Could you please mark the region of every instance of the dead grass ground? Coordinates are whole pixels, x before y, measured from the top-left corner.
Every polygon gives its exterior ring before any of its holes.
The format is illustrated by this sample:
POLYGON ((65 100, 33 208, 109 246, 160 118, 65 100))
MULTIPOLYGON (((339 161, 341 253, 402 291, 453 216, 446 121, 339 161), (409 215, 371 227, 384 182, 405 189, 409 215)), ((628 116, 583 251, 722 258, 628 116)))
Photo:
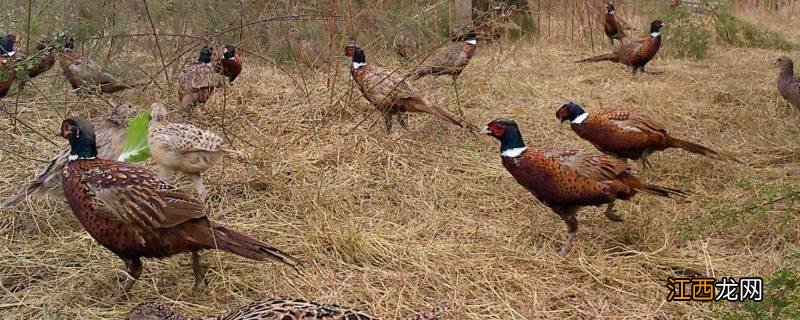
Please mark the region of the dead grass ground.
MULTIPOLYGON (((627 222, 611 223, 595 208, 585 208, 580 216, 581 227, 572 252, 565 260, 554 252, 566 230, 559 218, 515 183, 500 163, 496 140, 471 135, 426 116, 413 116, 410 128, 386 135, 373 109, 353 93, 342 57, 333 100, 344 96, 343 102, 332 104, 322 74, 306 76, 308 94, 280 72, 251 58, 237 84, 199 110, 202 125, 221 133, 223 120, 228 137, 245 153, 244 161, 229 159, 209 173, 211 217, 293 253, 306 262, 302 276, 274 263, 257 263, 216 251, 203 255, 211 268, 208 288, 193 294, 188 255, 145 261, 145 271, 128 301, 121 300, 117 278, 123 275, 120 260, 94 242, 78 224, 65 204, 55 201, 28 202, 14 209, 0 211, 0 276, 0 319, 102 319, 123 317, 136 302, 160 299, 189 314, 217 314, 244 303, 266 297, 295 297, 358 307, 391 319, 444 302, 451 303, 451 319, 570 319, 625 318, 646 319, 715 318, 714 309, 735 307, 729 303, 666 303, 666 277, 696 274, 711 276, 768 276, 778 268, 799 267, 798 197, 765 206, 757 205, 798 189, 799 113, 782 102, 773 85, 777 70, 772 63, 781 52, 715 46, 709 58, 699 61, 658 58, 651 65, 665 74, 634 78, 620 65, 571 63, 591 52, 548 43, 521 43, 499 55, 496 45, 481 44, 478 54, 461 78, 461 96, 465 117, 479 125, 500 116, 517 120, 530 147, 557 145, 592 148, 555 120, 555 107, 569 99, 591 107, 602 105, 638 110, 666 124, 677 135, 735 155, 745 164, 717 162, 677 151, 652 156, 653 170, 637 173, 647 181, 692 192, 688 199, 676 200, 641 196, 618 207, 627 222)), ((20 156, 47 160, 64 142, 52 146, 25 127, 16 135, 5 118, 0 124, 3 143, 20 156)), ((9 196, 38 170, 40 163, 4 152, 0 161, 0 195, 9 196)), ((22 119, 41 132, 53 132, 61 119, 32 94, 22 95, 22 119)), ((421 80, 432 102, 456 110, 448 80, 421 80)), ((60 110, 97 117, 105 110, 100 102, 57 103, 60 110)), ((152 90, 142 95, 130 91, 125 97, 146 109, 154 99, 172 99, 152 90)), ((371 55, 367 47, 368 61, 389 64, 394 58, 371 55)), ((58 88, 50 99, 75 100, 58 88)), ((42 86, 62 85, 51 79, 38 82, 42 86)), ((13 97, 2 101, 8 107, 13 97)))

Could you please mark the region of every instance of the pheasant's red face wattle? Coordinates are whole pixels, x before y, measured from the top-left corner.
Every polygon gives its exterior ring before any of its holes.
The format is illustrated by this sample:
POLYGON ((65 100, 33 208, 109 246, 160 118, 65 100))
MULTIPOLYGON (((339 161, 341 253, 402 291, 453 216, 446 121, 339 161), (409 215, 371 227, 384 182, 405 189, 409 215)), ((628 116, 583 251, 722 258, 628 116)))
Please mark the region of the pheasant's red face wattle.
POLYGON ((64 122, 63 124, 62 122, 61 132, 61 136, 66 139, 69 139, 72 133, 72 130, 73 126, 66 122, 64 122))
POLYGON ((504 133, 506 128, 504 125, 493 122, 488 125, 489 128, 488 128, 492 136, 497 137, 502 137, 504 133))
POLYGON ((559 120, 563 121, 567 120, 569 116, 567 110, 564 106, 561 106, 557 111, 556 116, 559 120))

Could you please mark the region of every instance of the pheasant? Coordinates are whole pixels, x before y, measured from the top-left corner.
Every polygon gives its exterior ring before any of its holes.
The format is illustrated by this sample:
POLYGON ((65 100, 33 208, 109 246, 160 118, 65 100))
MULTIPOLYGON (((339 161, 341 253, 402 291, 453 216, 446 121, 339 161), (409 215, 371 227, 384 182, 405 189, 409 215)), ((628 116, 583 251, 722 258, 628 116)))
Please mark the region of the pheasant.
POLYGON ((623 64, 631 67, 634 75, 639 71, 653 74, 656 72, 649 72, 645 71, 645 66, 657 53, 661 45, 661 40, 660 29, 663 25, 660 20, 651 21, 650 34, 648 37, 638 39, 622 44, 610 54, 606 54, 593 57, 578 61, 579 63, 586 62, 610 61, 623 64))
POLYGON ((105 93, 112 93, 138 86, 140 84, 129 84, 124 82, 113 75, 102 70, 101 66, 91 59, 81 55, 74 50, 75 43, 75 39, 71 37, 65 40, 64 52, 58 55, 58 60, 64 75, 75 91, 80 94, 97 92, 98 87, 100 92, 105 93))
POLYGON ((618 20, 615 14, 615 9, 613 3, 609 2, 606 2, 606 6, 607 12, 604 18, 604 32, 609 39, 613 47, 614 43, 614 39, 620 40, 621 44, 626 36, 622 23, 618 20))
POLYGON ((20 88, 24 88, 25 83, 29 80, 34 78, 50 70, 56 61, 56 55, 52 53, 51 49, 46 45, 51 42, 47 40, 42 40, 36 47, 36 55, 40 55, 38 62, 31 68, 27 70, 27 78, 20 78, 19 85, 20 88))
POLYGON ((284 252, 234 230, 210 221, 204 204, 195 198, 181 191, 146 168, 131 164, 98 158, 94 130, 90 122, 82 118, 69 118, 62 122, 61 135, 70 142, 70 154, 62 175, 62 184, 67 201, 74 214, 82 225, 95 240, 121 258, 125 263, 130 278, 124 282, 123 291, 126 295, 142 272, 141 257, 163 258, 190 251, 195 279, 195 289, 205 280, 203 268, 200 263, 199 250, 218 249, 259 261, 274 260, 284 263, 298 271, 298 261, 284 252))
POLYGON ((222 59, 217 59, 214 64, 214 68, 216 72, 228 78, 229 84, 233 84, 234 81, 242 71, 242 61, 240 57, 236 51, 236 47, 232 45, 225 45, 224 47, 222 59))
POLYGON ((406 128, 406 112, 421 112, 431 114, 441 119, 452 123, 460 127, 465 128, 473 132, 477 131, 477 127, 443 109, 431 105, 416 88, 407 83, 402 76, 373 64, 367 64, 365 54, 362 48, 354 44, 350 44, 345 49, 345 55, 352 57, 351 75, 366 99, 379 109, 383 113, 387 133, 391 132, 393 116, 398 114, 398 121, 402 127, 406 128))
POLYGON ((782 56, 777 59, 776 63, 780 68, 777 80, 777 84, 778 90, 783 98, 789 102, 795 108, 800 109, 800 80, 794 75, 793 66, 793 61, 788 57, 782 56))
POLYGON ((289 32, 290 37, 292 41, 291 49, 294 57, 304 64, 309 67, 318 69, 322 68, 329 63, 324 55, 321 54, 314 44, 314 43, 301 37, 300 31, 296 28, 292 28, 289 32))
POLYGON ((594 108, 591 113, 585 111, 577 104, 570 102, 561 106, 556 112, 556 116, 561 122, 570 121, 572 130, 582 138, 590 142, 599 150, 608 154, 627 159, 640 160, 644 168, 650 166, 647 157, 655 151, 660 151, 670 148, 678 148, 714 159, 723 160, 740 161, 731 157, 697 144, 670 136, 664 126, 639 113, 609 108, 594 108))
POLYGON ((449 46, 441 48, 431 56, 429 63, 416 69, 414 73, 414 78, 418 79, 428 75, 438 76, 441 75, 451 75, 455 85, 458 77, 469 63, 474 54, 477 47, 477 38, 474 32, 470 32, 465 35, 463 41, 453 46, 449 46))
MULTIPOLYGON (((28 199, 42 199, 46 194, 60 199, 64 197, 61 183, 63 170, 70 152, 70 148, 66 147, 41 169, 32 182, 24 189, 10 197, 0 204, 0 208, 10 207, 28 199)), ((128 121, 136 115, 136 107, 126 102, 117 105, 111 113, 97 130, 96 141, 98 149, 98 157, 105 159, 116 159, 122 152, 127 130, 128 121)))
POLYGON ((526 188, 539 200, 549 207, 564 220, 568 228, 567 239, 558 253, 564 257, 570 251, 573 239, 578 228, 577 213, 581 207, 607 205, 605 216, 616 223, 624 220, 612 211, 616 200, 629 200, 639 192, 665 197, 686 195, 682 191, 644 183, 629 173, 626 160, 601 153, 590 153, 574 149, 563 148, 529 149, 524 143, 519 128, 514 121, 506 119, 496 119, 488 124, 481 132, 494 137, 501 142, 501 158, 504 166, 520 185, 526 188))
POLYGON ((403 59, 407 60, 414 56, 419 48, 418 42, 404 30, 399 26, 398 26, 392 42, 392 47, 395 53, 403 59))
POLYGON ((181 105, 181 111, 191 114, 192 108, 200 104, 204 104, 211 96, 215 88, 223 86, 223 82, 220 76, 214 72, 212 65, 211 67, 212 48, 205 46, 200 51, 198 60, 185 66, 179 77, 178 86, 179 98, 181 105))
POLYGON ((16 72, 13 63, 16 59, 16 51, 14 47, 16 40, 16 36, 12 34, 6 34, 0 43, 0 98, 5 97, 9 91, 16 77, 16 72))
POLYGON ((152 107, 150 124, 148 130, 148 144, 153 160, 158 164, 160 176, 165 179, 170 179, 176 171, 182 172, 193 180, 200 200, 204 202, 207 195, 203 182, 202 173, 210 168, 220 161, 224 152, 233 153, 239 152, 228 148, 224 140, 212 132, 198 128, 190 124, 170 123, 166 120, 166 109, 162 103, 153 103, 152 107))
MULTIPOLYGON (((325 319, 330 320, 378 320, 379 318, 358 310, 330 304, 324 304, 294 299, 264 299, 240 307, 226 314, 213 318, 220 320, 297 320, 325 319)), ((167 306, 157 301, 143 302, 134 307, 128 316, 127 320, 189 320, 198 318, 186 316, 174 311, 167 306)), ((406 320, 424 320, 441 319, 448 309, 444 306, 439 306, 431 310, 402 318, 406 320)))

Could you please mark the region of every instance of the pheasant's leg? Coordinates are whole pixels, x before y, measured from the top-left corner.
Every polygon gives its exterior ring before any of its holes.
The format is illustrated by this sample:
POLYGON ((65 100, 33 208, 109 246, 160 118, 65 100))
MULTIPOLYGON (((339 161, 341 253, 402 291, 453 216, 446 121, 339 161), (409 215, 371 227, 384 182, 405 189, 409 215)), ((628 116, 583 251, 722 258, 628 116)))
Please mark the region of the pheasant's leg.
POLYGON ((647 169, 651 167, 651 165, 647 159, 648 157, 652 152, 651 150, 647 149, 641 155, 640 160, 642 164, 643 169, 647 169))
POLYGON ((457 80, 458 78, 458 74, 454 74, 452 77, 452 80, 455 93, 457 102, 457 109, 460 116, 463 116, 463 112, 461 108, 460 99, 457 80))
POLYGON ((565 242, 559 251, 559 255, 563 257, 567 255, 571 249, 572 243, 578 228, 578 222, 576 217, 573 213, 573 215, 562 217, 567 225, 568 229, 567 237, 565 242))
POLYGON ((605 212, 606 217, 610 220, 616 222, 621 222, 625 220, 620 216, 615 213, 614 212, 613 208, 615 203, 613 200, 612 202, 608 203, 608 205, 605 212))
POLYGON ((199 289, 202 282, 206 287, 208 283, 206 277, 205 279, 205 274, 208 269, 208 267, 201 265, 201 258, 199 253, 195 251, 196 252, 192 252, 192 267, 195 279, 193 291, 197 292, 199 289))
POLYGON ((159 165, 159 174, 163 179, 170 180, 173 176, 175 172, 175 170, 171 168, 161 165, 159 165))
POLYGON ((203 181, 202 175, 198 173, 194 174, 190 174, 190 176, 196 188, 198 194, 198 198, 203 202, 205 202, 207 194, 206 188, 205 187, 203 181))
POLYGON ((384 113, 385 122, 385 126, 386 132, 388 135, 391 131, 392 125, 393 112, 391 110, 384 113))
POLYGON ((645 70, 645 66, 642 66, 641 69, 642 72, 645 73, 652 75, 656 75, 661 74, 664 72, 662 71, 649 71, 645 70))
POLYGON ((139 257, 132 259, 125 259, 124 262, 126 267, 126 271, 130 277, 124 281, 123 288, 123 294, 127 296, 128 293, 131 289, 136 281, 140 276, 142 272, 142 263, 139 257))

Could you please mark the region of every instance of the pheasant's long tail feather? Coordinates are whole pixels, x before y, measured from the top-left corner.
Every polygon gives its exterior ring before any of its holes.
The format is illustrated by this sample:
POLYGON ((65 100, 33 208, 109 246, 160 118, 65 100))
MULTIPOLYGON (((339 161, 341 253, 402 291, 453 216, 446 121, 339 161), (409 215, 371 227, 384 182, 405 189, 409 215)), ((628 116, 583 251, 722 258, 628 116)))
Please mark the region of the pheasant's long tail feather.
POLYGON ((480 129, 475 125, 470 123, 464 119, 438 107, 432 106, 425 100, 418 98, 412 98, 405 101, 407 103, 406 107, 408 111, 429 113, 441 119, 452 123, 458 126, 466 129, 474 133, 478 132, 480 129))
POLYGON ((431 74, 433 68, 429 67, 418 67, 414 72, 412 76, 412 79, 416 80, 421 78, 429 74, 431 74))
POLYGON ((591 62, 610 61, 614 61, 618 58, 618 54, 614 53, 610 53, 608 54, 600 55, 577 61, 575 62, 580 63, 591 62))
POLYGON ((741 161, 731 156, 723 154, 698 144, 687 141, 669 137, 667 141, 666 140, 668 146, 678 148, 697 154, 705 156, 709 158, 720 160, 729 160, 738 163, 742 163, 741 161))
POLYGON ((206 237, 204 245, 229 252, 244 257, 259 261, 274 260, 285 264, 291 267, 299 273, 299 260, 280 250, 270 246, 250 237, 230 229, 223 226, 216 225, 212 227, 213 237, 206 237))
POLYGON ((440 319, 447 313, 448 309, 447 304, 443 304, 435 307, 434 309, 419 313, 413 314, 403 319, 405 320, 427 320, 440 319))
POLYGON ((644 183, 636 177, 631 175, 627 173, 623 173, 617 178, 623 182, 623 183, 637 191, 657 196, 666 197, 674 197, 672 196, 684 197, 690 195, 687 192, 677 189, 665 187, 644 183))

